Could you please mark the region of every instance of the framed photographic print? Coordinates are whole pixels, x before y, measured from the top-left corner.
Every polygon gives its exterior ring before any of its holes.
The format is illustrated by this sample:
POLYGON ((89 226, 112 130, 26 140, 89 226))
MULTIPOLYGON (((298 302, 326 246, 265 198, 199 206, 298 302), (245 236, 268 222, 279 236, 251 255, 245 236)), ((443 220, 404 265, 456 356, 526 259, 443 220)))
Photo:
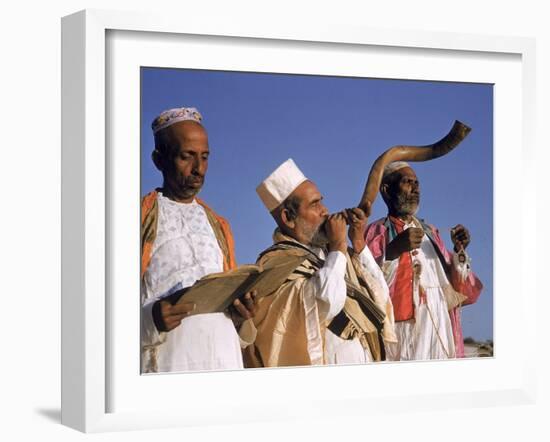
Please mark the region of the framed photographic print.
MULTIPOLYGON (((87 10, 63 19, 63 278, 63 366, 62 423, 86 432, 316 417, 336 413, 359 415, 407 410, 412 404, 428 409, 468 407, 472 401, 485 406, 533 401, 533 360, 515 357, 520 344, 527 355, 534 350, 535 325, 527 312, 535 297, 534 282, 525 276, 531 245, 525 240, 510 244, 505 233, 511 200, 521 206, 514 218, 522 239, 533 210, 533 196, 519 183, 510 186, 510 178, 528 172, 532 159, 533 71, 534 43, 528 39, 415 32, 391 32, 339 27, 272 27, 254 23, 233 23, 220 26, 198 21, 183 26, 170 17, 87 10), (460 222, 472 231, 471 264, 485 286, 477 303, 462 310, 464 337, 494 345, 494 357, 354 365, 142 374, 140 363, 140 198, 163 182, 150 157, 155 146, 150 124, 163 110, 185 106, 199 109, 210 143, 209 167, 200 196, 232 224, 238 264, 254 263, 258 252, 270 246, 275 223, 255 193, 255 187, 285 160, 292 157, 307 177, 317 184, 331 213, 357 205, 373 162, 390 145, 429 145, 445 135, 457 119, 469 125, 473 131, 450 155, 414 166, 423 191, 419 214, 438 227, 449 249, 451 228, 460 222), (261 391, 247 416, 237 412, 249 400, 239 392, 244 381, 249 391, 261 391), (511 324, 522 324, 522 337, 511 324), (320 384, 338 386, 328 392, 320 384)), ((387 214, 380 197, 373 206, 370 222, 387 214)))

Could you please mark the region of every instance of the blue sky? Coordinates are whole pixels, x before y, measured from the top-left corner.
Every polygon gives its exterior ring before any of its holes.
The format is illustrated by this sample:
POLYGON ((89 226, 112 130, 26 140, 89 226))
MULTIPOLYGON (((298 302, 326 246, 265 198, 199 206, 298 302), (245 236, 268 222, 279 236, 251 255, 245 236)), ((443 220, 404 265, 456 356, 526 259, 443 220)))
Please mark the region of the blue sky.
MULTIPOLYGON (((208 132, 211 153, 209 167, 201 197, 220 214, 230 221, 235 238, 238 264, 255 262, 258 252, 270 245, 275 223, 255 193, 256 186, 286 159, 293 158, 305 175, 317 184, 331 212, 358 205, 372 162, 385 150, 396 144, 423 145, 435 142, 447 133, 456 118, 472 127, 472 132, 452 153, 433 161, 413 164, 421 185, 421 203, 418 216, 437 226, 450 249, 450 228, 459 223, 469 228, 473 240, 468 249, 475 270, 485 287, 478 302, 462 310, 464 335, 482 339, 493 339, 493 85, 481 84, 254 73, 175 69, 141 68, 141 195, 162 184, 162 177, 150 160, 154 144, 150 123, 162 110, 175 107, 189 106, 198 108, 204 118, 203 123, 208 132)), ((370 220, 386 216, 386 207, 378 195, 370 220)))

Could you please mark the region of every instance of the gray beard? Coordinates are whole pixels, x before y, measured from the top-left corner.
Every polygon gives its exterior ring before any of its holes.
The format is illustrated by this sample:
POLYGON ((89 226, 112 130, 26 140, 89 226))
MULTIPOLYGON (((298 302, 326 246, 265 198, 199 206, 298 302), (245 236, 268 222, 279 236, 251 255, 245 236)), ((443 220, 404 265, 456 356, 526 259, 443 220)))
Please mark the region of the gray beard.
POLYGON ((315 232, 311 240, 311 246, 313 247, 322 248, 326 248, 328 244, 328 239, 324 230, 321 225, 321 227, 315 232))
MULTIPOLYGON (((323 248, 328 244, 328 239, 324 230, 324 224, 321 224, 317 229, 313 230, 308 229, 302 227, 302 229, 306 235, 309 241, 309 246, 323 248)), ((297 223, 301 223, 302 221, 299 217, 296 220, 297 223)))
POLYGON ((396 201, 394 201, 394 206, 395 212, 399 215, 414 215, 417 213, 419 206, 419 200, 408 197, 403 194, 399 194, 396 201))

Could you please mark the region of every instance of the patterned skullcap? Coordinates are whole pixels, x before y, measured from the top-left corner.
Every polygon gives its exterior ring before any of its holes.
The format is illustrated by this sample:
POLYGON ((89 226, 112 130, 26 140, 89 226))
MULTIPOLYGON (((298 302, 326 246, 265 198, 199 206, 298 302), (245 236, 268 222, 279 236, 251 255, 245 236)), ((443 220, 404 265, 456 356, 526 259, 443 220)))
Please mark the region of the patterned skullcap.
POLYGON ((191 107, 188 108, 184 107, 181 108, 176 108, 163 111, 160 115, 155 118, 152 123, 152 129, 154 134, 161 130, 174 124, 181 121, 194 121, 200 124, 202 120, 202 116, 199 111, 195 108, 191 107))
POLYGON ((307 179, 301 171, 296 165, 292 159, 288 159, 270 174, 255 190, 270 213, 277 207, 302 183, 307 179))
POLYGON ((410 167, 410 165, 406 162, 402 161, 398 161, 390 163, 384 168, 383 176, 382 179, 384 179, 389 175, 398 170, 407 167, 411 168, 410 167))

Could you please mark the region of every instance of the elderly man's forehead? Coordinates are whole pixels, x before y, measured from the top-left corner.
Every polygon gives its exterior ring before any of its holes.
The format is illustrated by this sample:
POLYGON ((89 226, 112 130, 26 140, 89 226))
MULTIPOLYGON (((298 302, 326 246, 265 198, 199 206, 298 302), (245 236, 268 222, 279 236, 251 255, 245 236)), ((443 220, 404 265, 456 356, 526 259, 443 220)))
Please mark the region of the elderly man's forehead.
POLYGON ((290 196, 293 196, 303 201, 309 202, 318 199, 323 198, 318 188, 315 183, 309 180, 307 180, 302 183, 292 192, 290 196))
POLYGON ((391 185, 400 181, 404 178, 413 178, 417 179, 416 175, 413 169, 409 167, 403 167, 389 174, 384 177, 381 184, 387 184, 391 185))
POLYGON ((416 174, 412 168, 408 167, 405 167, 400 169, 395 172, 399 178, 408 177, 412 177, 416 178, 416 174))

